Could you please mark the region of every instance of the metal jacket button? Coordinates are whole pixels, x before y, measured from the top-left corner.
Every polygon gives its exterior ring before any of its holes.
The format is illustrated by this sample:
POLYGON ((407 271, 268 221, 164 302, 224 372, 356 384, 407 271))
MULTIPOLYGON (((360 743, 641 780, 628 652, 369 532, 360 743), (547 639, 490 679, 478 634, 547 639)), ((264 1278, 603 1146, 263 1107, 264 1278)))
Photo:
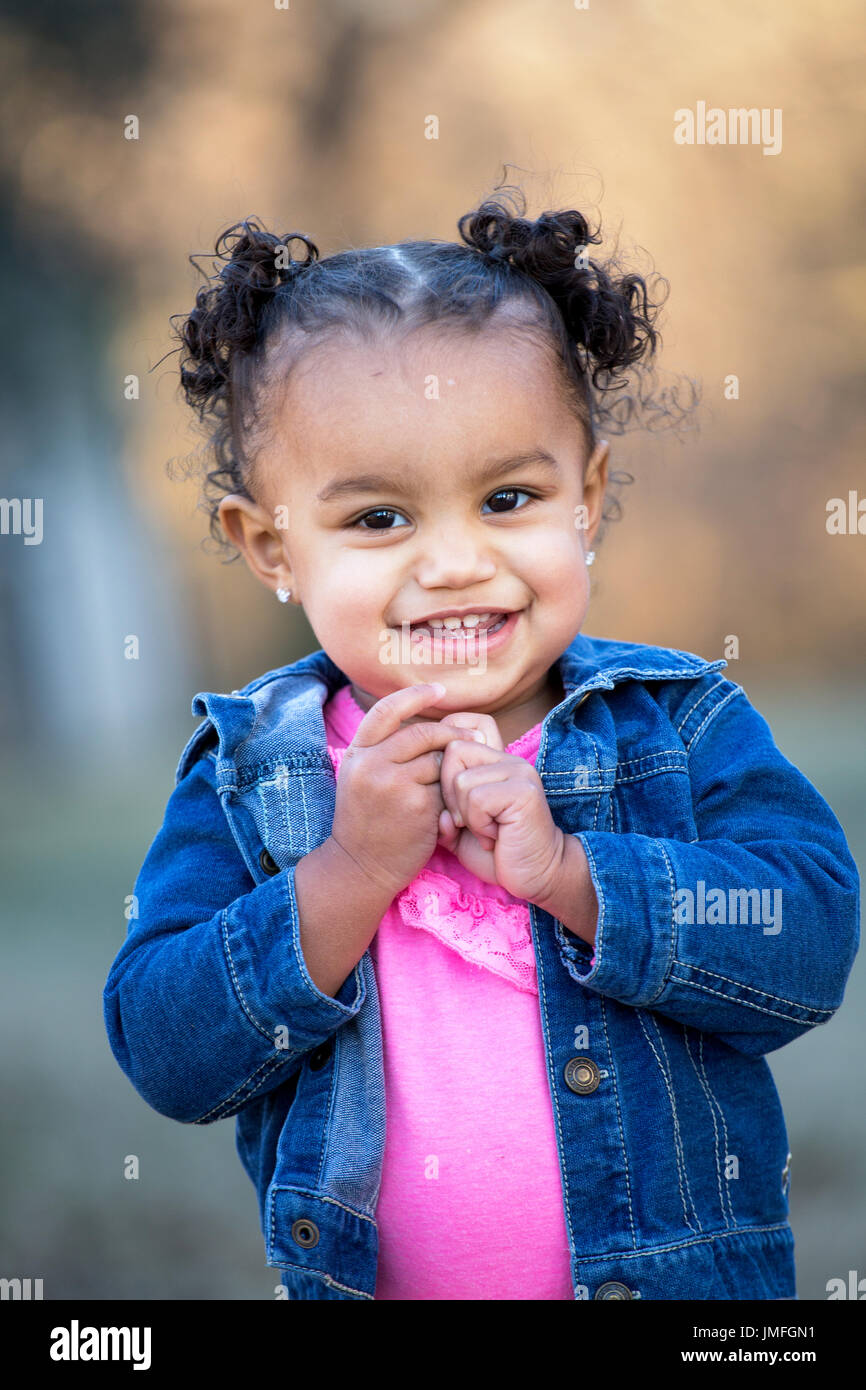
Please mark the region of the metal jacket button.
POLYGON ((266 848, 261 851, 259 858, 259 862, 262 869, 266 874, 272 876, 280 872, 279 866, 274 860, 266 848))
POLYGON ((291 1229, 292 1238, 301 1246, 305 1248, 310 1248, 316 1245, 319 1239, 319 1230, 316 1224, 310 1219, 302 1218, 294 1222, 291 1229))
POLYGON ((582 1056, 570 1058, 564 1069, 564 1075, 566 1083, 571 1090, 578 1094, 590 1094, 598 1087, 600 1079, 600 1070, 592 1059, 582 1056))
POLYGON ((633 1296, 632 1292, 627 1286, 620 1282, 616 1281, 609 1281, 600 1286, 595 1295, 595 1299, 631 1300, 633 1296))

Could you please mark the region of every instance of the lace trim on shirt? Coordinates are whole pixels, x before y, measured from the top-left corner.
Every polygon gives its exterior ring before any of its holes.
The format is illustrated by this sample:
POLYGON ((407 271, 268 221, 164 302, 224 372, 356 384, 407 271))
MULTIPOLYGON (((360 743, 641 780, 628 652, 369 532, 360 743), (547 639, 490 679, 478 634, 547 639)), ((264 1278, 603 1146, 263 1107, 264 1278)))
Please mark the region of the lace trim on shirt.
POLYGON ((506 905, 488 897, 479 897, 446 875, 424 867, 413 882, 396 897, 395 905, 406 925, 428 931, 468 961, 481 966, 507 980, 523 991, 537 994, 537 972, 528 907, 517 901, 506 905))

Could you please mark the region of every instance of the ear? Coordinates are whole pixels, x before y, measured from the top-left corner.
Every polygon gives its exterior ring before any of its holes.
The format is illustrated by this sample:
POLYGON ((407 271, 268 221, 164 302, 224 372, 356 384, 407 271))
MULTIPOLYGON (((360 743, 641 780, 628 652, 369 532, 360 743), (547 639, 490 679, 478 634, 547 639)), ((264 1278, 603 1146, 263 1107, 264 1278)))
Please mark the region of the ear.
POLYGON ((265 586, 274 591, 279 587, 294 589, 292 569, 280 534, 270 513, 253 501, 239 494, 230 494, 221 500, 218 510, 219 520, 228 538, 242 554, 249 569, 265 586))
POLYGON ((591 546, 602 519, 603 503, 607 485, 610 447, 608 440, 600 440, 590 456, 585 469, 583 487, 583 503, 587 509, 587 545, 591 546))

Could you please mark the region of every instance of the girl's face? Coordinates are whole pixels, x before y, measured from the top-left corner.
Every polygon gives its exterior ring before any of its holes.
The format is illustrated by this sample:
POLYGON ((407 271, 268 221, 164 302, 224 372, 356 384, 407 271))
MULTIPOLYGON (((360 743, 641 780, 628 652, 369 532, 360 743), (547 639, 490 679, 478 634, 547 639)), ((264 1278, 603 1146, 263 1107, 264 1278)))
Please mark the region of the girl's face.
POLYGON ((352 683, 354 696, 365 709, 390 692, 423 681, 442 681, 448 693, 418 719, 469 710, 498 716, 504 732, 511 712, 515 738, 563 698, 551 668, 584 623, 590 592, 585 556, 600 522, 609 447, 603 440, 587 462, 582 429, 564 402, 550 360, 538 347, 498 326, 475 336, 419 330, 402 340, 359 344, 344 339, 321 344, 299 363, 272 413, 270 437, 257 456, 255 504, 234 495, 219 507, 222 524, 257 576, 272 590, 284 585, 302 606, 321 646, 352 683), (480 616, 473 635, 448 637, 446 628, 423 623, 455 613, 480 616))

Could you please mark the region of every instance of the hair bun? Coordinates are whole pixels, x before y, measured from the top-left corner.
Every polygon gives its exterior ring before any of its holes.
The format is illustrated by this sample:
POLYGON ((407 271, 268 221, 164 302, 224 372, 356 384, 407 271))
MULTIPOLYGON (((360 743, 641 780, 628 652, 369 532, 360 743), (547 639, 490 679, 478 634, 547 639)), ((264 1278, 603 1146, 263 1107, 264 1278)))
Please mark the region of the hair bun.
POLYGON ((509 210, 507 193, 498 198, 485 200, 474 212, 465 215, 457 222, 463 241, 493 261, 509 263, 544 285, 561 283, 563 275, 586 269, 578 264, 580 251, 601 240, 599 233, 591 233, 584 215, 576 210, 543 213, 533 221, 509 210))
POLYGON ((225 251, 229 252, 228 262, 218 274, 225 287, 233 286, 247 290, 254 294, 271 293, 319 257, 318 249, 305 234, 296 231, 279 236, 260 227, 256 219, 251 218, 235 225, 221 234, 215 245, 215 253, 221 259, 226 260, 225 251), (287 249, 293 240, 301 240, 307 248, 307 256, 302 260, 294 260, 287 249))
POLYGON ((497 264, 505 262, 544 288, 559 309, 568 338, 577 349, 581 368, 590 371, 596 388, 654 349, 658 334, 652 325, 655 312, 662 305, 649 303, 645 281, 638 274, 610 275, 613 264, 600 265, 585 254, 590 245, 601 243, 601 231, 591 232, 584 214, 575 209, 543 213, 534 221, 524 218, 525 202, 521 190, 507 187, 459 219, 458 226, 463 241, 497 264))
POLYGON ((319 258, 318 248, 304 233, 290 232, 279 236, 264 229, 253 216, 226 229, 217 237, 212 258, 223 264, 211 276, 202 270, 195 255, 188 258, 209 282, 197 292, 195 305, 180 331, 182 350, 180 380, 188 403, 201 412, 209 408, 228 383, 231 354, 250 352, 257 344, 262 328, 262 311, 276 291, 319 258), (293 260, 288 246, 297 239, 303 242, 308 252, 303 260, 293 260))

